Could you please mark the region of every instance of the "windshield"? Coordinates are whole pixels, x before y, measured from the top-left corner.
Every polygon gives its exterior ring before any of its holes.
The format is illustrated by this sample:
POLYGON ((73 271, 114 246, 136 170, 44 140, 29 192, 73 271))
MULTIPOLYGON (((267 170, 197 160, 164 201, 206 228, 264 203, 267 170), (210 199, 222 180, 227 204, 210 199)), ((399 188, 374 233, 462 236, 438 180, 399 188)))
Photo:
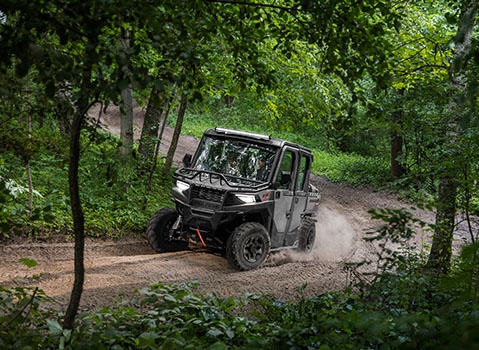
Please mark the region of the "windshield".
POLYGON ((274 158, 276 148, 242 141, 217 138, 210 137, 206 137, 199 147, 197 160, 193 166, 194 169, 209 171, 223 174, 230 180, 239 182, 239 178, 264 182, 268 180, 274 158))

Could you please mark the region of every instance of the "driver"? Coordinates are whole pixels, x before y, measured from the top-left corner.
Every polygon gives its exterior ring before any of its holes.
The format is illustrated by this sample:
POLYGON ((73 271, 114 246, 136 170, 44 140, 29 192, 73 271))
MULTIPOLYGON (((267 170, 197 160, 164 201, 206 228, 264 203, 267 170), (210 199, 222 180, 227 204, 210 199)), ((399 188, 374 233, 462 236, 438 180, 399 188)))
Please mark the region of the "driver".
POLYGON ((256 179, 261 181, 265 181, 267 178, 267 176, 266 161, 265 159, 261 159, 259 162, 259 167, 256 174, 256 179))

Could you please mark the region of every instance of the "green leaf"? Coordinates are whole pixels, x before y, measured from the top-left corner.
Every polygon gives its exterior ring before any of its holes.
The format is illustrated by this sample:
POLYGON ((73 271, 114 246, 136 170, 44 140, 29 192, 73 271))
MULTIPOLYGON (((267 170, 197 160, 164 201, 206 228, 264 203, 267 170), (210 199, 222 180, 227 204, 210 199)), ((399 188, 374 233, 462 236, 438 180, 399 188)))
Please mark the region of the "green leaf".
POLYGON ((456 24, 457 20, 457 17, 453 14, 455 13, 451 13, 447 12, 446 14, 445 12, 445 17, 448 23, 451 24, 456 24))
POLYGON ((31 268, 37 266, 38 264, 36 260, 27 258, 21 258, 17 261, 22 263, 29 268, 31 268))
POLYGON ((208 335, 212 337, 217 337, 223 334, 223 332, 222 331, 215 328, 210 329, 207 333, 207 335, 208 335))
POLYGON ((211 345, 211 346, 206 349, 210 350, 226 350, 228 349, 227 345, 221 342, 217 342, 211 345))
POLYGON ((44 221, 47 223, 51 223, 53 222, 55 218, 52 214, 48 213, 45 213, 43 217, 44 221))
POLYGON ((153 332, 145 332, 140 335, 141 340, 142 339, 143 339, 147 341, 151 341, 156 339, 160 337, 159 336, 157 333, 153 332))
POLYGON ((63 330, 60 324, 55 320, 47 320, 47 323, 50 333, 55 336, 59 336, 62 335, 63 331, 63 330))

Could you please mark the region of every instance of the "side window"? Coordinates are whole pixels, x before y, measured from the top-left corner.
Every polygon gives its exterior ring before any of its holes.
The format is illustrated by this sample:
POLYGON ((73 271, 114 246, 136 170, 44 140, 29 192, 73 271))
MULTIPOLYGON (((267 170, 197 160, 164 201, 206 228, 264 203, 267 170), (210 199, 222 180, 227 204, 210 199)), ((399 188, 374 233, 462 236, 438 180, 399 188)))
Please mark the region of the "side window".
POLYGON ((310 160, 309 157, 303 155, 301 158, 299 170, 295 188, 298 191, 303 191, 304 189, 306 174, 308 170, 310 160))
POLYGON ((292 177, 294 172, 295 158, 295 154, 291 151, 286 151, 284 154, 282 161, 276 180, 278 182, 281 184, 278 188, 279 189, 288 189, 290 188, 291 180, 292 177), (283 173, 289 173, 290 180, 288 182, 286 178, 283 178, 283 173))

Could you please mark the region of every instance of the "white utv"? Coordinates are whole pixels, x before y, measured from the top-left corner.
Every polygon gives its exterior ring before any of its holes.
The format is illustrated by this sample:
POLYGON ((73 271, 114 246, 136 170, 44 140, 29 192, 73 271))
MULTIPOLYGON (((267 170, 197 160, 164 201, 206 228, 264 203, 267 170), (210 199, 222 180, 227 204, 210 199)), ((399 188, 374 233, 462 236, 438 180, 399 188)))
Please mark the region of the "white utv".
POLYGON ((174 174, 176 183, 171 192, 177 208, 165 208, 158 211, 153 215, 147 227, 147 237, 150 245, 157 253, 185 250, 191 241, 207 247, 222 249, 231 265, 238 270, 248 270, 256 268, 266 260, 270 252, 285 249, 296 249, 306 252, 312 251, 315 239, 315 219, 321 197, 316 188, 309 184, 313 156, 310 150, 296 144, 266 135, 216 127, 218 128, 206 130, 194 156, 186 154, 183 160, 184 167, 177 170, 174 174))

